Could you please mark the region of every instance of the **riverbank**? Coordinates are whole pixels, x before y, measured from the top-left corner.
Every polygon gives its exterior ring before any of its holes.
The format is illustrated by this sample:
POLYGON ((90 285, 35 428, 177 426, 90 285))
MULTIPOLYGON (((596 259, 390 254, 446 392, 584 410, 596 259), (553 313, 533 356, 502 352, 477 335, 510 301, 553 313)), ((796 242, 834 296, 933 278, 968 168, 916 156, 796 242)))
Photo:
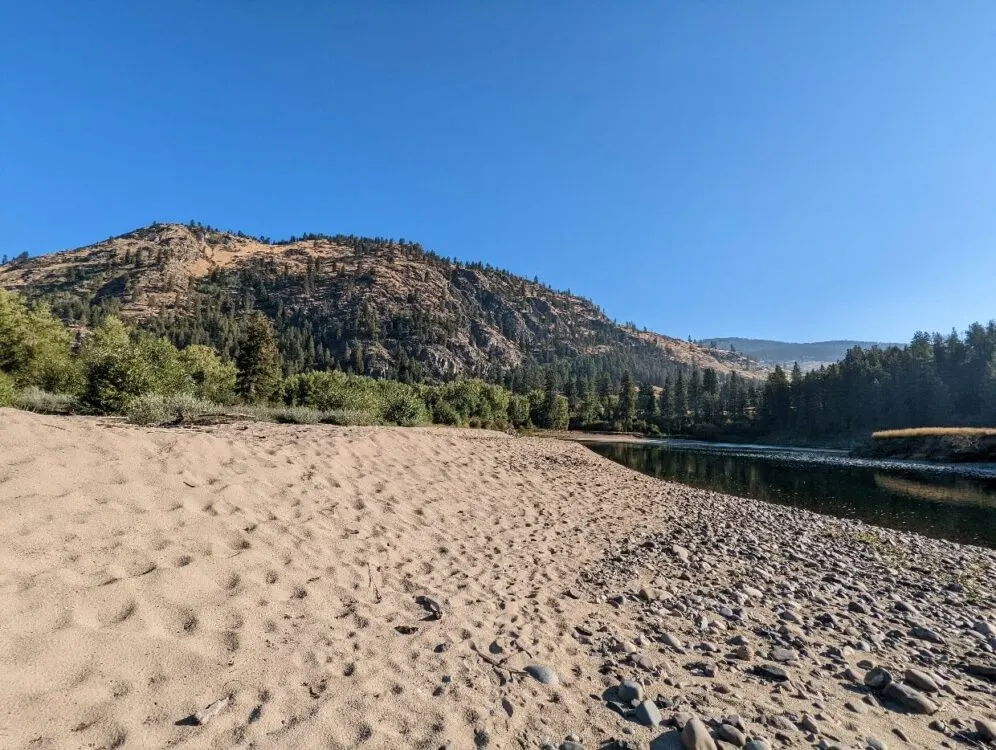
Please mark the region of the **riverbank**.
POLYGON ((901 430, 874 434, 870 441, 852 452, 856 457, 873 458, 894 458, 910 460, 923 460, 944 463, 996 463, 996 431, 980 430, 976 432, 967 429, 962 431, 901 430))
POLYGON ((1 746, 10 748, 217 746, 368 748, 536 748, 574 736, 590 750, 614 738, 633 747, 677 748, 679 732, 711 731, 737 745, 744 735, 795 748, 819 743, 863 748, 872 737, 896 747, 931 747, 960 735, 978 739, 975 719, 996 719, 996 553, 663 482, 632 472, 569 442, 448 428, 385 428, 241 424, 185 429, 156 429, 0 410, 0 669, 1 746))

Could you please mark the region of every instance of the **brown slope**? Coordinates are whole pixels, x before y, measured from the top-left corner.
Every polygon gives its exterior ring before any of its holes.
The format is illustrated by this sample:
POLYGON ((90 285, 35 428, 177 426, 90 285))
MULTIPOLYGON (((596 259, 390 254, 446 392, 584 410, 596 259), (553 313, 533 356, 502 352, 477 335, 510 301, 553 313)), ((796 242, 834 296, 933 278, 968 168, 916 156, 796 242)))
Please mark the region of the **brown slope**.
POLYGON ((514 367, 527 359, 628 353, 681 366, 711 367, 722 373, 737 371, 751 377, 763 377, 767 370, 743 355, 712 350, 678 339, 615 324, 588 300, 552 289, 506 272, 476 265, 456 264, 424 253, 416 246, 385 241, 356 242, 355 238, 315 238, 274 245, 244 236, 175 224, 157 224, 86 247, 45 255, 0 267, 0 286, 59 303, 77 299, 79 305, 112 302, 124 317, 146 322, 162 314, 189 315, 206 297, 209 281, 212 294, 244 295, 252 273, 281 278, 279 289, 266 289, 265 300, 323 325, 338 326, 344 338, 363 341, 374 374, 389 374, 400 347, 412 350, 431 376, 486 374, 514 367), (357 320, 375 319, 382 327, 418 324, 426 329, 414 344, 381 335, 365 336, 357 320))

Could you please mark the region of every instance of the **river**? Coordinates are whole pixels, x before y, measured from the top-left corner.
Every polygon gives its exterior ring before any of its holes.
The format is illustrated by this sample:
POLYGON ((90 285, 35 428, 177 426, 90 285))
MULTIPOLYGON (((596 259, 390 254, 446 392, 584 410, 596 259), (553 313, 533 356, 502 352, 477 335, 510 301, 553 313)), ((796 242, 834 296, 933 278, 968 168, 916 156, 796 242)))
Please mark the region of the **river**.
POLYGON ((696 487, 803 508, 820 513, 862 520, 873 524, 996 549, 996 464, 945 465, 911 462, 853 459, 841 451, 781 448, 772 446, 705 443, 677 440, 626 443, 586 441, 587 447, 608 458, 645 474, 696 487))

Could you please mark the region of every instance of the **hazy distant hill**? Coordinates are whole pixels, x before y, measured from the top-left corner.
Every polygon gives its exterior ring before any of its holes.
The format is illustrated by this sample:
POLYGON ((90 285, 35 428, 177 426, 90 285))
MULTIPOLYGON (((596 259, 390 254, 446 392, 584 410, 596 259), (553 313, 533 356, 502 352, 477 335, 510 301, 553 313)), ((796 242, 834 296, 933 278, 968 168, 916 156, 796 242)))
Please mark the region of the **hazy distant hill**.
POLYGON ((417 243, 346 236, 308 235, 279 243, 194 225, 156 224, 82 248, 24 259, 0 266, 0 286, 48 301, 65 320, 87 324, 109 311, 173 338, 177 344, 207 343, 232 356, 236 349, 242 312, 257 308, 275 320, 284 366, 289 372, 333 367, 414 381, 433 381, 455 376, 475 376, 497 381, 526 369, 533 377, 540 366, 553 363, 575 375, 605 375, 616 381, 624 368, 640 381, 662 382, 666 373, 697 367, 763 378, 769 370, 741 354, 706 349, 686 341, 617 324, 590 301, 484 264, 455 262, 426 251, 417 243))
POLYGON ((864 341, 840 340, 806 343, 797 343, 733 337, 701 339, 698 343, 708 348, 729 351, 732 347, 736 352, 745 354, 751 358, 770 365, 780 364, 789 367, 797 361, 804 372, 821 366, 842 360, 848 350, 856 346, 861 348, 903 346, 899 344, 864 341))

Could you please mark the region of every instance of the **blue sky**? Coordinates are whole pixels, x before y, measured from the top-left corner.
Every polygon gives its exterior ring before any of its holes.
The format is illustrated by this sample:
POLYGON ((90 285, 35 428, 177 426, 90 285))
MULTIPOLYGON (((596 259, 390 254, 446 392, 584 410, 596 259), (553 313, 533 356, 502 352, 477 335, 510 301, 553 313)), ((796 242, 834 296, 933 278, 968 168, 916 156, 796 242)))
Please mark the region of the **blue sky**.
POLYGON ((515 2, 325 2, 321 0, 172 0, 167 3, 0 0, 0 253, 42 252, 81 245, 152 222, 191 220, 277 238, 309 231, 405 237, 450 256, 485 261, 591 297, 613 317, 679 336, 737 335, 788 340, 851 338, 905 341, 916 329, 945 330, 996 316, 996 53, 996 4, 988 0, 839 2, 515 2))

